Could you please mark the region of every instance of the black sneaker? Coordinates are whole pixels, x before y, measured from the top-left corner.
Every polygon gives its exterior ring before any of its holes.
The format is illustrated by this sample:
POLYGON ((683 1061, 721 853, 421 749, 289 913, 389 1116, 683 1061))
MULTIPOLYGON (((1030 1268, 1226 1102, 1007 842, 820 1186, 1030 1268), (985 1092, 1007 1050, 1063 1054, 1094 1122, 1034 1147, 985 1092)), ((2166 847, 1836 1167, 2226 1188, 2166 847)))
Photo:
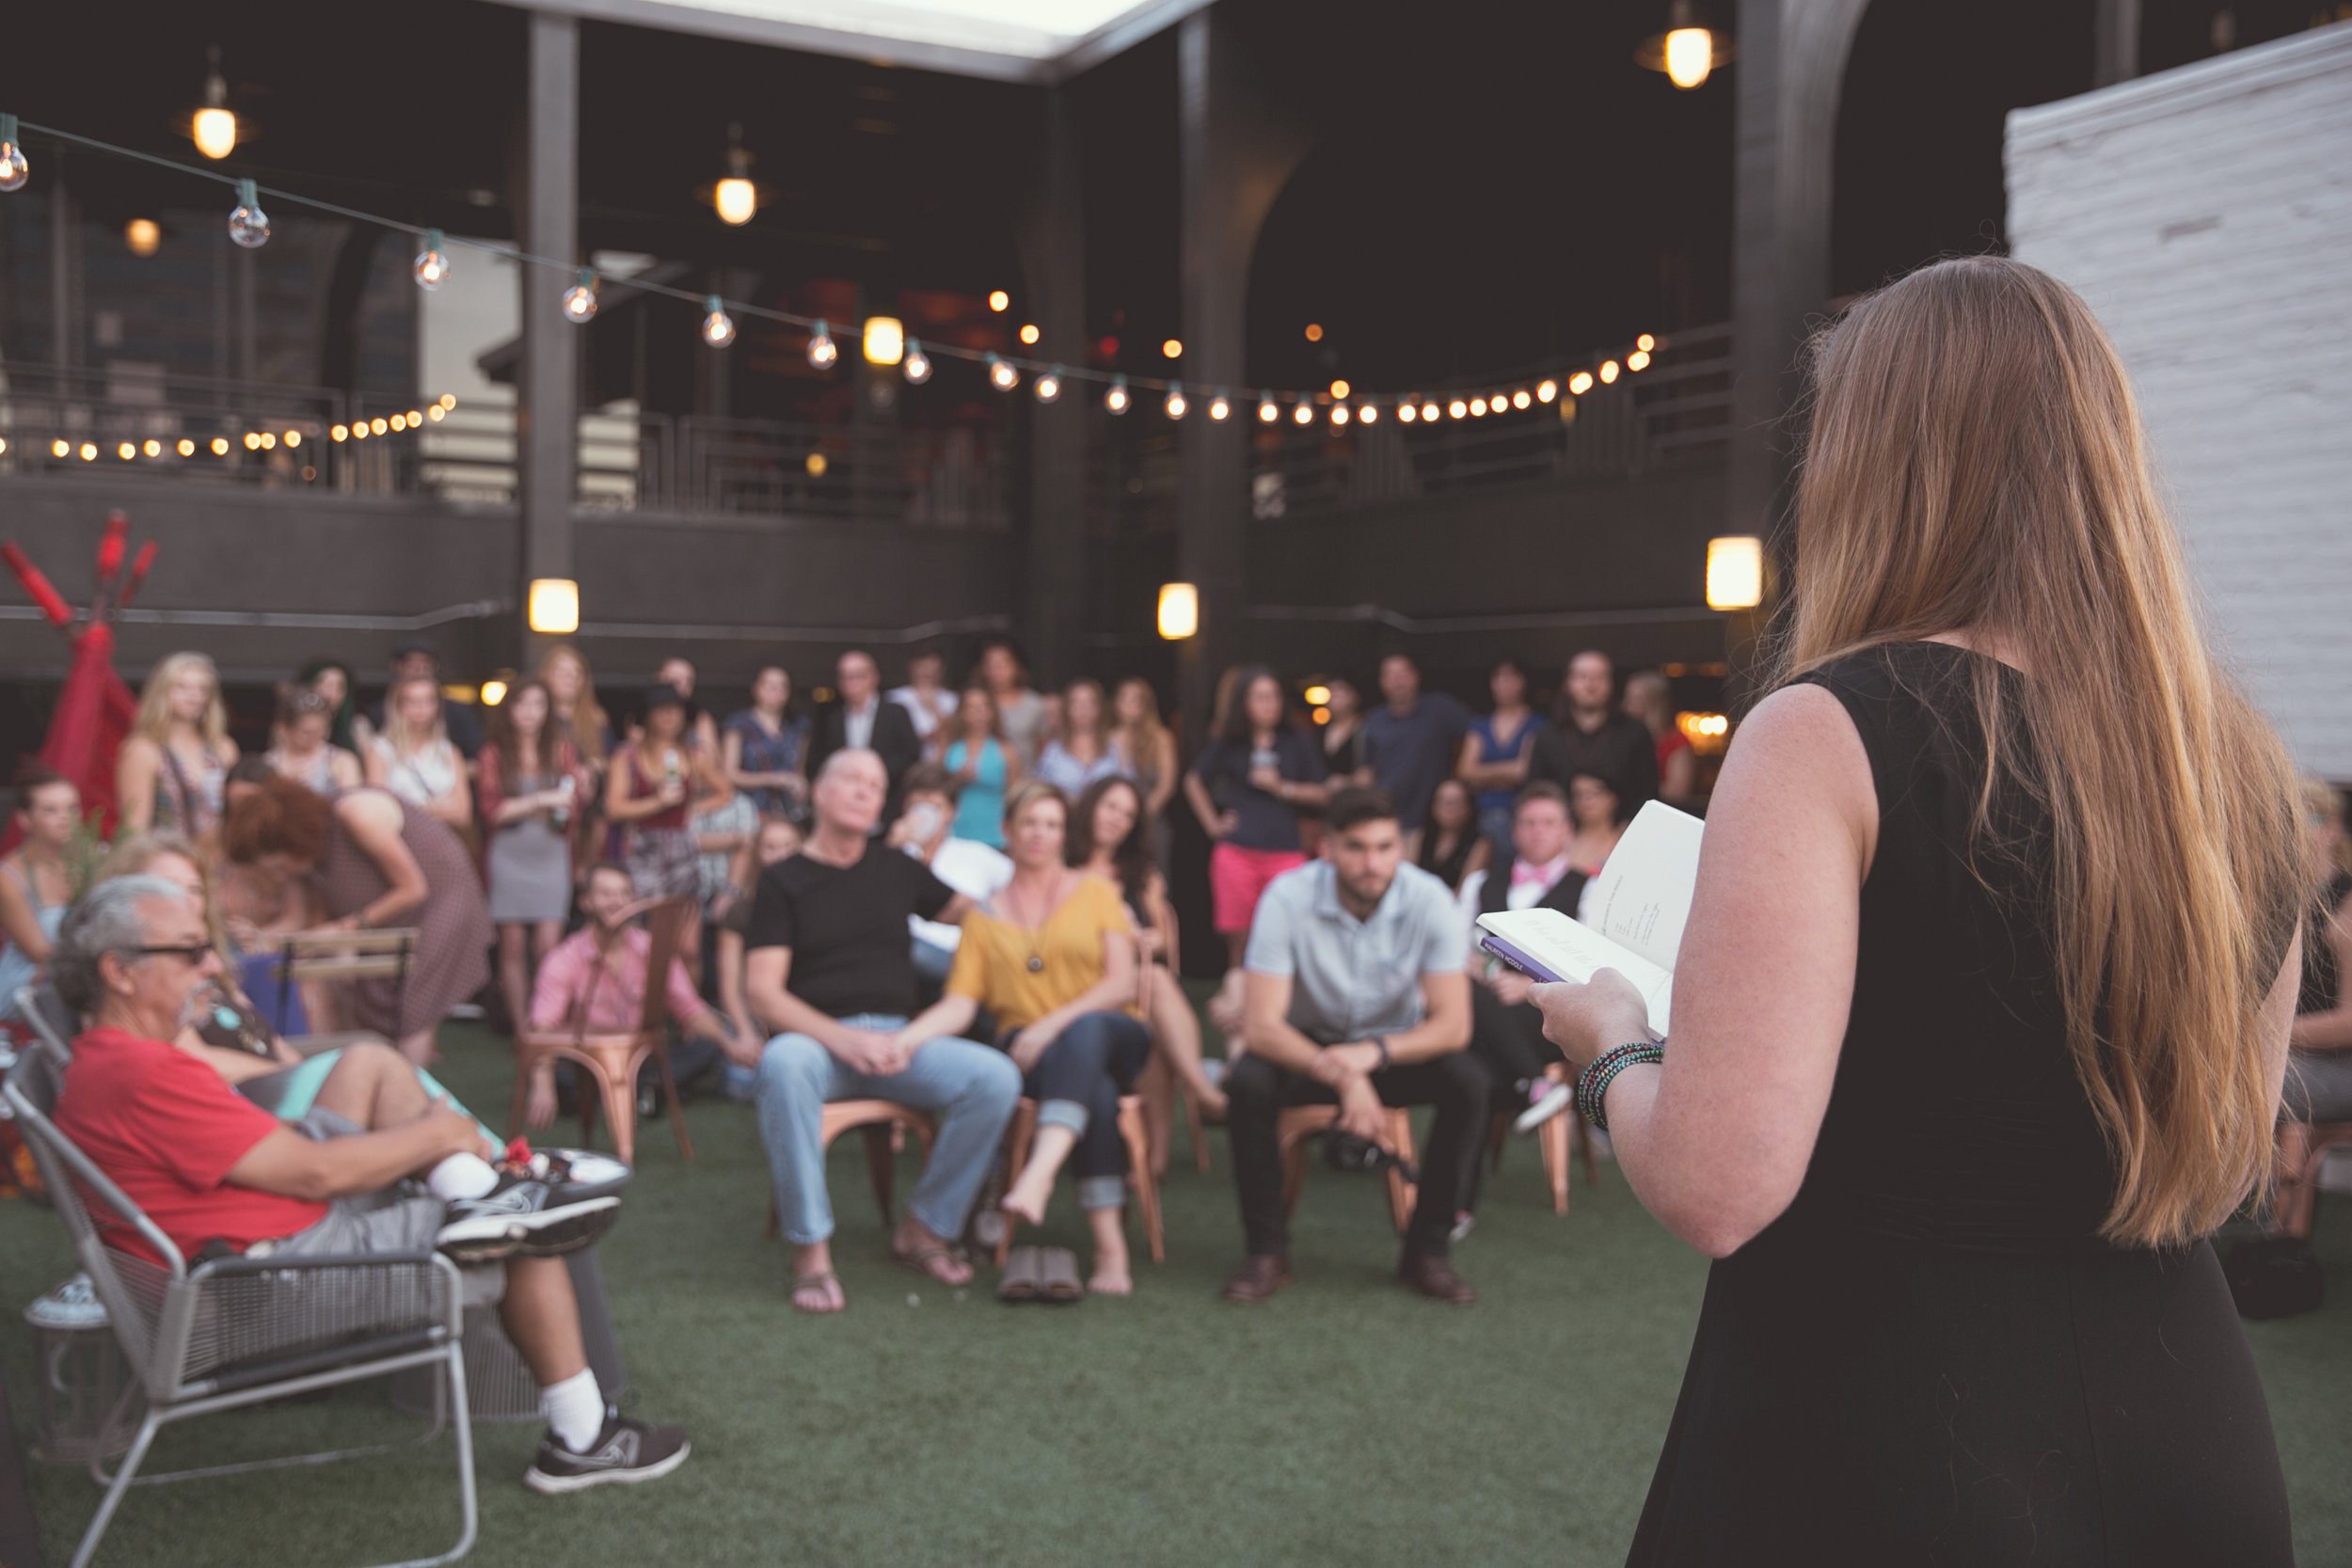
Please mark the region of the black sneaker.
POLYGON ((444 1224, 436 1238, 436 1246, 458 1264, 487 1262, 516 1254, 533 1257, 558 1257, 592 1244, 610 1229, 617 1217, 621 1199, 612 1195, 576 1198, 558 1193, 553 1175, 504 1170, 492 1192, 481 1197, 456 1200, 447 1205, 444 1224))
POLYGON ((551 1431, 545 1435, 523 1482, 533 1491, 552 1495, 578 1491, 597 1485, 635 1483, 665 1476, 684 1463, 691 1447, 681 1426, 655 1425, 626 1417, 608 1407, 605 1421, 589 1451, 576 1454, 558 1441, 551 1431))

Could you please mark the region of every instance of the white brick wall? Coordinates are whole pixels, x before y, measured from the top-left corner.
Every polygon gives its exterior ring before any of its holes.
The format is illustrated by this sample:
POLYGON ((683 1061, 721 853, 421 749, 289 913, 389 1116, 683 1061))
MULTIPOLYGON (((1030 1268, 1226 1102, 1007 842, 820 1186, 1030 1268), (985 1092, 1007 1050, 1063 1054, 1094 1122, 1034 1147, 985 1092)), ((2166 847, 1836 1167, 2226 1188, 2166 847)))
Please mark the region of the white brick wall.
POLYGON ((2352 783, 2352 24, 2340 24, 2011 115, 2007 129, 2009 227, 2016 255, 2060 277, 2085 295, 2112 336, 2133 373, 2155 459, 2220 639, 2305 768, 2352 783))

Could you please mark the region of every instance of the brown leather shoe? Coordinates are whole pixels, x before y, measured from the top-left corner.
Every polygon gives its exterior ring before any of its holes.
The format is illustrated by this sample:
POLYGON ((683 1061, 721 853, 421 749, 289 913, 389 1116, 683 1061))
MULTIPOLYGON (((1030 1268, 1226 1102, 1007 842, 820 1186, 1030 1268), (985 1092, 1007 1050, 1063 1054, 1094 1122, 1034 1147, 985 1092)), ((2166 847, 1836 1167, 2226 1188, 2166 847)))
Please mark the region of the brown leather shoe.
POLYGON ((1249 1255, 1223 1289, 1224 1300, 1237 1304, 1251 1304, 1262 1301, 1290 1282, 1287 1255, 1249 1255))
POLYGON ((1473 1289, 1452 1270, 1448 1258, 1406 1251, 1400 1261, 1399 1276, 1407 1286, 1431 1298, 1455 1305, 1468 1305, 1475 1302, 1476 1294, 1473 1289))

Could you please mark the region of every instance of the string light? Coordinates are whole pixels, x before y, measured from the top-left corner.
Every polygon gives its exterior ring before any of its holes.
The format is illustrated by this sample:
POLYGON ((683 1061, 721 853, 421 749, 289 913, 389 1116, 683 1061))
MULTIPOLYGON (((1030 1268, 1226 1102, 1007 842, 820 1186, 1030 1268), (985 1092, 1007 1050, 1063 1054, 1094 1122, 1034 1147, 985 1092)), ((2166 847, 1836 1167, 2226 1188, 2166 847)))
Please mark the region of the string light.
POLYGON ((225 159, 234 150, 238 137, 238 119, 227 106, 227 86, 219 69, 220 52, 216 45, 207 49, 207 74, 202 103, 191 116, 188 132, 200 155, 216 162, 225 159))
POLYGON ((1523 388, 1514 392, 1511 399, 1512 407, 1523 410, 1531 406, 1532 401, 1531 394, 1523 388))
POLYGON ((877 315, 866 319, 861 336, 862 354, 868 364, 886 366, 900 363, 906 349, 903 325, 898 318, 877 315))
POLYGON ((1638 336, 1635 341, 1635 346, 1638 351, 1647 353, 1657 348, 1656 340, 1652 334, 1645 333, 1638 336))
POLYGON ((1213 397, 1208 408, 1209 418, 1215 421, 1222 421, 1227 419, 1231 411, 1231 404, 1226 395, 1221 391, 1213 397))
POLYGON ((1264 423, 1274 423, 1279 418, 1279 406, 1271 393, 1263 395, 1258 406, 1258 419, 1264 423))
POLYGON ((749 177, 752 154, 740 146, 740 124, 731 121, 728 128, 729 143, 725 157, 726 174, 709 189, 715 214, 724 224, 737 227, 748 224, 755 214, 759 204, 758 189, 749 177))
POLYGON ((1416 406, 1407 401, 1400 405, 1397 412, 1399 420, 1406 423, 1411 423, 1416 420, 1418 414, 1416 406))
POLYGON ((1104 405, 1107 412, 1114 416, 1123 415, 1130 405, 1130 398, 1125 376, 1116 375, 1104 395, 1104 405))
POLYGON ((578 270, 575 283, 562 294, 562 308, 566 318, 575 324, 583 325, 593 320, 597 312, 597 278, 594 270, 584 267, 578 270))
POLYGON ((1017 369, 991 352, 985 358, 989 379, 1000 390, 1009 391, 1019 383, 1019 373, 1017 369))
POLYGON ((1187 411, 1188 405, 1180 385, 1171 387, 1163 404, 1167 417, 1172 420, 1181 420, 1187 411))
POLYGON ((1019 341, 1025 345, 1033 346, 1039 341, 1041 334, 1040 329, 1033 324, 1025 324, 1019 328, 1018 335, 1019 341))
POLYGON ((1324 335, 1324 328, 1318 324, 1309 323, 1304 329, 1304 336, 1307 341, 1311 342, 1320 341, 1324 335))
POLYGON ((1474 418, 1484 417, 1487 410, 1486 401, 1482 397, 1470 399, 1468 407, 1470 415, 1474 418))
POLYGON ((1594 384, 1594 378, 1590 372, 1580 371, 1570 377, 1568 384, 1568 389, 1572 394, 1580 396, 1588 391, 1594 384))
POLYGON ((1647 352, 1638 349, 1627 356, 1626 365, 1629 372, 1638 372, 1647 368, 1651 361, 1651 356, 1647 352))
POLYGON ((701 327, 701 336, 704 342, 713 349, 725 349, 737 337, 736 324, 724 309, 718 295, 706 296, 704 317, 701 327))
POLYGON ((437 292, 451 276, 452 266, 442 248, 444 239, 442 230, 429 229, 424 237, 422 249, 413 260, 412 272, 417 285, 427 292, 437 292))
POLYGON ((1331 381, 1328 390, 1333 399, 1344 399, 1348 397, 1352 389, 1349 383, 1345 379, 1342 378, 1331 381))
POLYGON ((154 220, 147 218, 134 218, 125 225, 124 237, 126 247, 135 256, 142 259, 151 258, 156 254, 160 246, 161 230, 154 220))
POLYGON ((29 179, 29 166, 21 145, 17 118, 12 114, 0 114, 0 192, 11 192, 21 189, 29 179))
POLYGON ((1605 360, 1598 371, 1599 379, 1603 385, 1613 384, 1618 378, 1619 368, 1615 360, 1605 360))
POLYGON ((1377 415, 1377 405, 1368 403, 1358 407, 1356 417, 1360 423, 1369 424, 1375 422, 1377 415))
POLYGON ((1469 405, 1464 400, 1457 398, 1448 403, 1447 411, 1450 418, 1456 420, 1464 419, 1469 411, 1469 405))
POLYGON ((1294 409, 1294 422, 1301 426, 1311 424, 1313 413, 1311 404, 1302 401, 1294 409))
POLYGON ((820 319, 816 325, 806 347, 806 358, 812 367, 821 370, 831 367, 838 357, 838 348, 830 336, 828 324, 820 319))
MULTIPOLYGON (((185 457, 195 454, 196 447, 194 441, 187 438, 182 438, 177 442, 176 449, 178 455, 185 457)), ((337 440, 342 438, 338 434, 337 440)), ((340 431, 342 427, 336 427, 340 431)))
POLYGON ((1558 389, 1556 382, 1547 378, 1536 388, 1535 396, 1538 401, 1547 404, 1551 403, 1557 397, 1558 389))
POLYGON ((919 385, 929 380, 932 371, 931 361, 924 353, 918 341, 910 340, 905 356, 902 361, 902 372, 909 384, 919 385))
POLYGON ((1181 358, 1183 352, 1183 345, 1180 340, 1172 337, 1164 341, 1161 346, 1161 351, 1165 359, 1175 360, 1181 358))
POLYGON ((1422 421, 1427 423, 1435 423, 1439 418, 1439 407, 1433 402, 1422 404, 1420 412, 1422 421))
POLYGON ((1038 402, 1041 404, 1051 404, 1058 398, 1061 390, 1061 367, 1055 366, 1037 378, 1034 384, 1034 392, 1038 402))
POLYGON ((1343 426, 1348 423, 1351 416, 1349 406, 1344 404, 1336 404, 1331 407, 1330 419, 1333 426, 1343 426))
POLYGON ((260 206, 255 182, 249 178, 237 181, 237 204, 229 215, 228 230, 231 241, 242 248, 254 249, 265 245, 270 236, 269 219, 260 206))
MULTIPOLYGON (((218 456, 225 456, 230 452, 230 445, 225 436, 215 436, 210 444, 213 454, 218 456)), ((89 449, 85 449, 86 456, 89 449)))
POLYGON ((989 309, 993 312, 1001 313, 1009 309, 1009 296, 1008 293, 1000 289, 993 291, 988 295, 987 302, 989 309))

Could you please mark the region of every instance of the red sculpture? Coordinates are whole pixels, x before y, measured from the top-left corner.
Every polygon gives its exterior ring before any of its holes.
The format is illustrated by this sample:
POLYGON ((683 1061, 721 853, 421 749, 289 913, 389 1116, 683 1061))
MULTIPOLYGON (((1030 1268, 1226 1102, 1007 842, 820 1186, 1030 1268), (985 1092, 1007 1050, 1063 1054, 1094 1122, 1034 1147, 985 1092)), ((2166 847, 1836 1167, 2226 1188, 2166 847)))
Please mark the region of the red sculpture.
POLYGON ((95 816, 101 836, 111 837, 115 821, 115 760, 135 713, 135 699, 114 668, 115 619, 137 590, 151 564, 156 548, 151 540, 141 546, 126 567, 127 518, 119 510, 108 515, 96 559, 96 585, 89 608, 77 627, 75 613, 41 571, 11 542, 0 544, 0 557, 72 649, 72 657, 45 740, 37 755, 40 764, 75 782, 81 792, 85 816, 95 816))

